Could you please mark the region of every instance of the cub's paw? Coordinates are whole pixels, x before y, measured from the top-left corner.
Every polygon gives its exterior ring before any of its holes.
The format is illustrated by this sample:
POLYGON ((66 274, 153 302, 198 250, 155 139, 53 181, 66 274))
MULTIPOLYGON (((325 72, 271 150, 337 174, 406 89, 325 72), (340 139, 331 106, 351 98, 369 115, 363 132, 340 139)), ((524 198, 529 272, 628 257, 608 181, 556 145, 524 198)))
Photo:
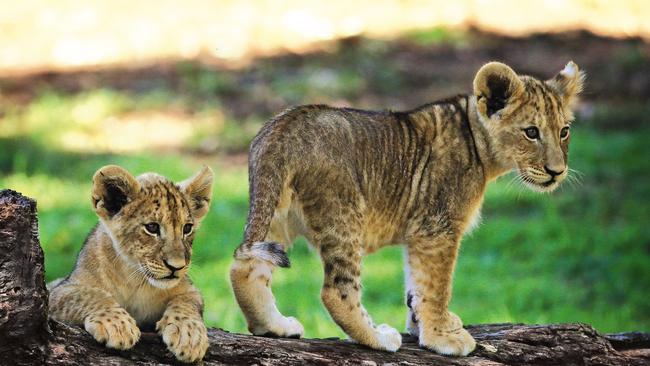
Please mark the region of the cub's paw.
POLYGON ((375 330, 375 334, 377 345, 375 348, 391 352, 395 352, 401 347, 402 339, 401 334, 395 329, 386 324, 379 324, 375 330))
POLYGON ((475 349, 476 343, 472 336, 462 327, 462 323, 459 317, 453 313, 449 312, 447 317, 439 324, 435 324, 433 327, 426 329, 421 329, 419 339, 420 346, 432 350, 441 355, 458 356, 465 356, 475 349))
POLYGON ((103 343, 108 347, 123 350, 129 349, 135 345, 139 339, 141 334, 134 319, 123 309, 117 308, 98 312, 86 317, 84 322, 85 328, 98 342, 103 343))
POLYGON ((193 318, 184 316, 165 315, 156 325, 157 332, 161 336, 169 351, 173 353, 178 360, 184 362, 188 363, 200 361, 205 354, 209 346, 207 331, 202 319, 193 318))
POLYGON ((252 334, 260 336, 271 337, 294 338, 301 338, 304 333, 304 328, 300 322, 294 317, 287 317, 281 316, 268 323, 267 325, 253 325, 249 326, 249 330, 252 334))

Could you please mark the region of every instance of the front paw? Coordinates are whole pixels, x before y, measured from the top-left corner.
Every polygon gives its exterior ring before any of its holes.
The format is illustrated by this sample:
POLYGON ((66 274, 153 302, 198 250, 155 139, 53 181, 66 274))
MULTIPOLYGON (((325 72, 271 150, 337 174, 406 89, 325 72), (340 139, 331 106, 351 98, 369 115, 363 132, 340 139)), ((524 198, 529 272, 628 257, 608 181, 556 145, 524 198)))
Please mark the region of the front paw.
POLYGON ((85 328, 98 342, 105 343, 107 347, 123 350, 129 349, 134 346, 139 339, 141 334, 134 319, 123 309, 117 308, 98 312, 86 317, 84 322, 85 328))
POLYGON ((448 315, 444 317, 441 321, 430 324, 425 330, 421 323, 419 340, 420 346, 432 350, 441 355, 458 356, 465 356, 475 349, 476 343, 472 336, 462 327, 462 323, 459 317, 453 313, 448 312, 448 315))
POLYGON ((161 335, 169 351, 173 353, 178 360, 189 363, 200 361, 205 354, 209 346, 207 331, 202 319, 183 316, 166 315, 156 324, 156 329, 159 335, 161 335))
POLYGON ((386 324, 381 324, 375 328, 375 332, 376 340, 377 338, 378 347, 373 347, 390 352, 395 352, 401 347, 402 339, 401 334, 395 329, 386 324))

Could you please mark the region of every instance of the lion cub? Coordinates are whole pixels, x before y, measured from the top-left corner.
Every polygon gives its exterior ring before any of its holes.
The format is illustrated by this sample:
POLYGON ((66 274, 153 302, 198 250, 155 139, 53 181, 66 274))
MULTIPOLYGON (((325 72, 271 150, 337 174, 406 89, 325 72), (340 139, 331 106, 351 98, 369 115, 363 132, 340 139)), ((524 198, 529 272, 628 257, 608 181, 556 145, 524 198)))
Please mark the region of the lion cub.
POLYGON ((572 61, 555 77, 546 81, 518 75, 505 64, 493 62, 483 66, 475 75, 473 93, 425 105, 407 112, 375 112, 315 105, 298 107, 287 111, 266 123, 251 144, 249 161, 250 205, 243 243, 236 251, 230 274, 233 290, 252 333, 260 335, 301 336, 304 328, 295 318, 283 316, 277 309, 269 286, 275 266, 289 267, 285 252, 296 236, 303 235, 320 251, 325 276, 320 298, 335 321, 353 340, 376 349, 395 351, 402 345, 399 332, 385 324, 375 325, 361 303, 361 260, 364 255, 389 244, 404 243, 406 268, 407 330, 418 338, 421 346, 446 355, 468 355, 475 347, 475 341, 463 327, 459 317, 448 311, 452 288, 452 276, 462 235, 476 223, 487 183, 512 170, 516 170, 523 183, 538 191, 552 191, 568 174, 567 158, 573 102, 582 87, 583 75, 572 61))
POLYGON ((54 319, 73 324, 84 324, 86 330, 98 341, 111 348, 129 349, 139 340, 140 332, 138 326, 155 327, 170 351, 181 361, 192 362, 202 359, 208 347, 207 331, 202 319, 203 303, 200 293, 192 284, 187 275, 195 232, 208 210, 211 198, 213 173, 207 166, 192 178, 176 184, 157 174, 147 173, 136 178, 119 166, 105 166, 97 171, 93 177, 92 202, 100 222, 91 232, 79 254, 75 268, 70 275, 51 284, 50 313, 54 319))

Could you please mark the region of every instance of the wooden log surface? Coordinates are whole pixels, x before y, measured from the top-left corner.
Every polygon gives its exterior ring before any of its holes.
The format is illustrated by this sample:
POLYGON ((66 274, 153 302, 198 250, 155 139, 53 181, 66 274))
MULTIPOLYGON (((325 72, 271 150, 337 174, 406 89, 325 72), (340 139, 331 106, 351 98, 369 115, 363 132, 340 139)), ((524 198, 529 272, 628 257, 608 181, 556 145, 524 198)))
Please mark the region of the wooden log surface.
MULTIPOLYGON (((566 324, 535 325, 513 324, 491 324, 466 326, 478 343, 477 349, 467 357, 445 357, 419 348, 415 337, 404 335, 403 347, 396 353, 379 352, 345 340, 333 339, 278 339, 231 333, 218 329, 209 329, 210 346, 203 363, 207 365, 465 365, 650 365, 650 334, 640 332, 601 334, 587 324, 566 324)), ((126 351, 111 350, 96 342, 84 329, 67 325, 47 319, 47 291, 45 287, 43 271, 43 255, 38 239, 36 205, 34 201, 10 190, 2 190, 0 194, 0 365, 77 365, 81 364, 104 365, 138 364, 143 365, 178 364, 155 333, 145 333, 133 349, 126 351)))

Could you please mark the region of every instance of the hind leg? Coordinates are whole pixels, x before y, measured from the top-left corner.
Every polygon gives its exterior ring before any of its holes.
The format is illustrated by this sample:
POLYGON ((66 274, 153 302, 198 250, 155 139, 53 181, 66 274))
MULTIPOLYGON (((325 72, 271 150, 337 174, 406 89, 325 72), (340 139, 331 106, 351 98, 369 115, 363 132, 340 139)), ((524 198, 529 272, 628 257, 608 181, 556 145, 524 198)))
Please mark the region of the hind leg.
POLYGON ((401 346, 401 336, 398 331, 385 324, 376 327, 365 309, 361 304, 361 288, 360 279, 361 257, 359 243, 343 241, 329 234, 317 239, 317 244, 320 246, 325 275, 321 296, 324 304, 334 320, 350 337, 360 343, 372 348, 394 352, 401 346))
POLYGON ((246 318, 249 330, 252 334, 257 335, 298 338, 302 336, 304 332, 303 326, 293 317, 284 317, 277 308, 275 300, 270 287, 275 266, 267 261, 256 259, 247 260, 235 260, 230 271, 230 277, 235 296, 240 307, 246 318))
MULTIPOLYGON (((230 277, 233 290, 238 303, 247 321, 249 331, 255 335, 300 338, 304 332, 303 326, 293 317, 285 317, 278 310, 275 299, 271 290, 272 277, 276 266, 270 262, 262 259, 254 258, 250 259, 236 259, 231 266, 230 277)), ((267 237, 268 241, 275 241, 279 239, 292 240, 281 232, 281 228, 274 222, 267 237)))

